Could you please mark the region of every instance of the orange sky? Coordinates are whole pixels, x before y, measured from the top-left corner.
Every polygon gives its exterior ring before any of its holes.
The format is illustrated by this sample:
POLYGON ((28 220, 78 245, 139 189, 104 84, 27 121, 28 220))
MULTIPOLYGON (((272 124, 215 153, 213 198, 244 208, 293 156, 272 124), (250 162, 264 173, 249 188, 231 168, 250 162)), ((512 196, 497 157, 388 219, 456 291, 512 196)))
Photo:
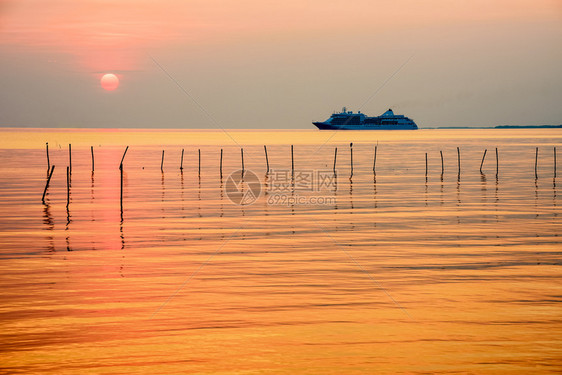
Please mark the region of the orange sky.
MULTIPOLYGON (((561 102, 562 29, 562 4, 558 1, 413 1, 292 1, 288 2, 248 1, 51 1, 1 1, 0 38, 4 86, 18 92, 15 99, 4 90, 5 106, 1 107, 0 126, 112 126, 157 126, 156 121, 172 127, 209 127, 208 121, 150 60, 152 55, 212 113, 224 127, 308 127, 312 118, 321 119, 344 104, 355 110, 412 54, 413 59, 363 111, 374 114, 390 106, 422 122, 421 126, 472 125, 521 122, 521 113, 510 117, 510 107, 516 111, 523 103, 530 103, 529 111, 543 114, 535 121, 562 123, 562 111, 553 104, 561 102), (99 89, 99 77, 106 72, 119 73, 122 83, 110 103, 99 89), (53 91, 51 100, 41 99, 36 111, 21 102, 42 96, 45 85, 53 91), (138 107, 139 95, 142 102, 167 107, 166 111, 147 110, 138 107), (475 116, 492 98, 498 101, 488 114, 475 116), (269 119, 270 125, 247 123, 248 113, 254 113, 258 122, 269 119), (295 108, 293 115, 279 118, 279 111, 295 108), (63 109, 69 99, 74 103, 65 116, 63 109), (26 91, 17 86, 30 80, 26 91), (528 92, 512 98, 514 90, 528 92), (16 113, 24 107, 31 113, 16 113), (455 103, 446 102, 458 97, 455 103)), ((522 118, 529 122, 537 117, 522 118)))

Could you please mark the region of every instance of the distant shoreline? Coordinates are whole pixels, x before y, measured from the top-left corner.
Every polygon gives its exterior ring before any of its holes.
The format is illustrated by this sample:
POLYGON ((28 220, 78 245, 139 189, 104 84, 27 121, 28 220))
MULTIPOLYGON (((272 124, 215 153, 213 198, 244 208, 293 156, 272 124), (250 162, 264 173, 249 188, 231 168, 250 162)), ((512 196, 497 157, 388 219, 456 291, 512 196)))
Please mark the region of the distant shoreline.
POLYGON ((495 128, 562 128, 562 125, 498 125, 500 126, 495 126, 495 128))
POLYGON ((422 129, 518 129, 541 128, 562 128, 562 125, 497 125, 499 126, 480 127, 476 127, 462 126, 456 127, 452 126, 446 127, 439 127, 419 128, 422 129))

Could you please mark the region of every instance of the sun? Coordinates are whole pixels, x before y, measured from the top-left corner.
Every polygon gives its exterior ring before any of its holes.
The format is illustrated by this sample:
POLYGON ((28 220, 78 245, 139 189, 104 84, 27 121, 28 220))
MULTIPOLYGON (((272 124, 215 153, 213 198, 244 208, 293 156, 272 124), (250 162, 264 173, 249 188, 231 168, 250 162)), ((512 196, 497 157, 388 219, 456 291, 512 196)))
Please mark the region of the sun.
POLYGON ((107 73, 106 75, 105 73, 101 79, 101 84, 102 88, 108 91, 112 91, 118 88, 119 84, 119 79, 116 75, 111 73, 107 73))

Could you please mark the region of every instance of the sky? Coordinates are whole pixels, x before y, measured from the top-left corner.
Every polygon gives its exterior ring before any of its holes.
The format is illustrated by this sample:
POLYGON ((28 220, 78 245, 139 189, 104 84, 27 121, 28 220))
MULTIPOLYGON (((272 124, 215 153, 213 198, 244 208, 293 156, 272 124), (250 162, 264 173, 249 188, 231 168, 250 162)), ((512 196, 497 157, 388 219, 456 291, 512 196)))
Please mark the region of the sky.
POLYGON ((390 108, 415 120, 420 127, 562 124, 562 1, 558 0, 288 0, 283 2, 264 0, 170 0, 166 1, 124 0, 0 0, 0 127, 248 129, 313 129, 311 122, 324 120, 343 107, 375 116, 390 108), (113 91, 104 90, 99 80, 109 72, 119 77, 119 86, 113 91))

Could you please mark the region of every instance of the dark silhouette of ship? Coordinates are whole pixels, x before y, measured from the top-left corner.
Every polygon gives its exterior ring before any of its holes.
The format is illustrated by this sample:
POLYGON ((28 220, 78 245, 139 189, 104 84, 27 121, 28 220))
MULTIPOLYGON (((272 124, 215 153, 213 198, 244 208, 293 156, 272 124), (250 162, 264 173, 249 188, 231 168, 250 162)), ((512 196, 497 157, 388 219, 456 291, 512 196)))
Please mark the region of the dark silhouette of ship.
POLYGON ((360 112, 356 113, 349 111, 344 107, 341 112, 332 114, 330 118, 323 122, 313 122, 313 124, 322 130, 326 129, 337 130, 414 130, 418 129, 416 123, 411 119, 402 115, 395 115, 391 108, 381 115, 374 117, 369 117, 360 112))

